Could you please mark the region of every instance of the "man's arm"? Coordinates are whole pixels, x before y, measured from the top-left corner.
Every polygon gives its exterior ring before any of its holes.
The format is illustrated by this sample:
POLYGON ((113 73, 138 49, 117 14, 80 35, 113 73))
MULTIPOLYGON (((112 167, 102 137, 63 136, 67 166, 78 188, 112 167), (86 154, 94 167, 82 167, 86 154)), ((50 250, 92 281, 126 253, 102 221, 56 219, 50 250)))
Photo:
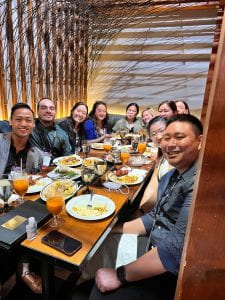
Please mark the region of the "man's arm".
MULTIPOLYGON (((125 266, 125 279, 129 282, 137 281, 164 273, 167 270, 163 266, 159 257, 158 253, 157 248, 153 248, 153 249, 149 251, 144 255, 139 258, 135 261, 125 266)), ((97 271, 96 276, 96 284, 101 292, 107 292, 118 288, 122 285, 117 276, 116 270, 106 268, 102 268, 97 271)))
POLYGON ((112 230, 112 233, 128 233, 141 235, 145 235, 146 233, 145 227, 143 223, 141 218, 137 218, 137 219, 121 224, 116 225, 112 230))

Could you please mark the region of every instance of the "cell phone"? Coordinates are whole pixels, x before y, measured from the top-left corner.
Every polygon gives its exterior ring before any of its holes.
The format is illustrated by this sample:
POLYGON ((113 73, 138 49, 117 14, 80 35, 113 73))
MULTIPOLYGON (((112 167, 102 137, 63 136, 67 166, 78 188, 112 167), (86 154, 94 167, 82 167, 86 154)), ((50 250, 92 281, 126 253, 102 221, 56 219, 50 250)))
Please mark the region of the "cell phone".
POLYGON ((66 235, 59 232, 55 230, 54 230, 50 232, 42 238, 42 243, 46 244, 51 247, 60 251, 69 256, 71 256, 76 252, 82 247, 82 243, 79 241, 66 235))

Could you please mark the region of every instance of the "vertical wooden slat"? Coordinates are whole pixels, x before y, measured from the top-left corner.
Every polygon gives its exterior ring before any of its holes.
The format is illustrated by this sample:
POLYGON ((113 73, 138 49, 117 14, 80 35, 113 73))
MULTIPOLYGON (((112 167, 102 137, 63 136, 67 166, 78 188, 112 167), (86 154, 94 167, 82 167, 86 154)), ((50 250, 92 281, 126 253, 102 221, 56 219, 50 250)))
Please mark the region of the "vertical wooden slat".
POLYGON ((79 49, 80 39, 80 13, 78 5, 76 7, 76 23, 75 40, 75 85, 76 101, 78 101, 80 100, 79 97, 80 90, 79 85, 80 72, 79 63, 80 53, 79 49))
POLYGON ((26 70, 24 56, 25 58, 24 45, 24 36, 25 32, 24 27, 25 27, 23 23, 23 10, 21 0, 17 0, 17 6, 18 24, 19 42, 19 67, 20 65, 19 71, 20 69, 21 86, 22 100, 23 102, 27 102, 27 98, 26 79, 26 70))
POLYGON ((211 89, 212 79, 213 74, 214 70, 217 53, 218 47, 218 43, 219 41, 221 28, 223 13, 224 8, 222 6, 218 11, 216 23, 216 27, 214 35, 214 40, 213 44, 212 49, 210 60, 209 68, 208 72, 206 85, 204 97, 202 110, 201 115, 201 121, 204 123, 205 118, 208 105, 210 89, 211 89))
POLYGON ((51 24, 52 30, 51 28, 52 36, 51 40, 52 44, 52 77, 53 99, 56 104, 57 104, 58 100, 58 91, 57 87, 58 83, 57 76, 57 45, 56 26, 56 12, 57 14, 56 8, 57 7, 53 6, 51 12, 51 24))
MULTIPOLYGON (((75 78, 75 39, 75 18, 76 20, 75 13, 75 8, 73 7, 71 20, 70 29, 71 30, 69 46, 70 50, 70 58, 71 56, 70 63, 70 92, 71 106, 72 106, 74 105, 75 101, 75 84, 74 86, 75 78)), ((70 107, 70 108, 71 109, 72 107, 70 107)))
POLYGON ((87 102, 87 92, 88 74, 88 60, 89 52, 88 54, 89 48, 89 17, 87 12, 85 15, 85 25, 84 30, 85 34, 84 41, 84 85, 83 100, 86 104, 87 102))
POLYGON ((6 94, 6 88, 5 73, 4 68, 3 55, 2 36, 2 20, 0 15, 0 100, 1 106, 0 104, 1 110, 1 112, 2 116, 0 116, 4 119, 7 119, 8 116, 7 111, 6 94))
POLYGON ((50 63, 51 59, 50 42, 49 21, 49 5, 48 1, 45 1, 45 7, 44 16, 45 20, 44 25, 44 35, 43 40, 44 38, 45 52, 45 77, 46 93, 45 97, 46 96, 51 98, 51 92, 50 79, 51 67, 50 63))
POLYGON ((197 300, 202 299, 209 300, 214 299, 221 300, 225 299, 225 240, 224 236, 225 228, 225 223, 224 219, 225 213, 225 191, 224 176, 225 156, 224 123, 225 101, 225 95, 224 91, 225 85, 225 78, 224 74, 225 66, 225 16, 224 14, 218 50, 212 81, 206 117, 204 125, 204 133, 205 137, 203 141, 201 154, 199 161, 199 173, 196 182, 196 189, 194 195, 188 226, 176 293, 176 299, 189 300, 197 300))
POLYGON ((70 11, 69 6, 64 9, 64 18, 65 22, 64 31, 64 80, 65 96, 65 100, 64 98, 65 106, 64 104, 65 110, 65 114, 68 114, 68 110, 69 106, 68 107, 69 101, 69 33, 70 35, 69 30, 70 15, 70 11))
POLYGON ((31 93, 31 104, 34 109, 36 102, 36 84, 35 65, 34 45, 33 26, 33 16, 32 14, 33 2, 30 0, 27 1, 28 16, 27 35, 27 40, 29 52, 29 61, 30 73, 30 77, 31 87, 30 85, 31 93))
POLYGON ((15 104, 17 101, 17 95, 16 74, 15 62, 14 47, 13 27, 12 14, 12 0, 8 0, 6 4, 6 29, 7 43, 9 59, 9 65, 11 89, 12 104, 15 104))
POLYGON ((43 98, 44 94, 43 79, 43 68, 42 49, 42 43, 41 45, 42 37, 42 29, 43 25, 41 13, 41 0, 35 0, 36 6, 36 24, 37 30, 36 28, 37 46, 37 58, 38 66, 37 70, 38 76, 38 90, 37 101, 42 98, 43 98))

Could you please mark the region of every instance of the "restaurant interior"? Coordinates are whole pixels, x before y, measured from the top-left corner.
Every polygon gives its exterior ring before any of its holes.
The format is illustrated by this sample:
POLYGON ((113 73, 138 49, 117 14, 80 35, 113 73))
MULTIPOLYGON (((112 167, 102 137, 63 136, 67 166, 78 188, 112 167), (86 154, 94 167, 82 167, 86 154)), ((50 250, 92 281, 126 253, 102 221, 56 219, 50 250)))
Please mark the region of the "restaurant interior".
POLYGON ((193 194, 174 299, 178 300, 225 299, 225 241, 224 237, 225 193, 224 175, 225 157, 224 125, 225 99, 225 0, 100 0, 34 0, 1 0, 0 7, 0 121, 9 126, 11 108, 19 102, 27 103, 37 117, 39 99, 51 99, 55 109, 55 124, 66 120, 75 104, 82 101, 87 106, 90 114, 96 101, 104 101, 109 115, 110 140, 105 138, 80 145, 80 151, 73 150, 73 158, 57 157, 30 180, 25 192, 21 194, 21 182, 17 188, 13 177, 13 192, 23 197, 20 203, 10 205, 10 209, 0 208, 0 259, 5 251, 13 261, 16 252, 37 259, 42 279, 42 294, 32 293, 18 278, 18 270, 1 270, 0 299, 10 300, 17 299, 66 299, 88 299, 92 286, 86 285, 80 289, 75 285, 85 262, 93 256, 118 221, 127 221, 137 208, 154 171, 157 149, 148 135, 146 127, 138 132, 136 141, 136 133, 125 132, 121 129, 113 132, 115 124, 124 117, 131 103, 138 105, 137 118, 142 123, 142 112, 151 107, 152 117, 159 115, 159 107, 163 101, 186 101, 192 114, 202 121, 204 130, 193 194), (74 253, 66 254, 50 247, 44 238, 54 227, 62 233, 81 242, 74 253), (67 191, 62 196, 66 203, 58 213, 48 206, 53 184, 58 196, 62 188, 67 191), (36 209, 37 234, 29 239, 26 231, 27 219, 32 216, 29 209, 36 209), (59 188, 56 184, 62 166, 71 170, 59 188), (75 209, 73 200, 86 202, 85 213, 80 205, 75 209), (94 200, 99 202, 98 215, 92 216, 94 200), (15 225, 7 224, 11 218, 16 218, 17 226, 23 230, 18 232, 15 225), (37 178, 43 180, 43 186, 31 182, 37 178), (51 221, 62 222, 51 226, 51 221), (136 151, 132 145, 137 142, 136 151), (140 146, 144 140, 144 150, 140 146))

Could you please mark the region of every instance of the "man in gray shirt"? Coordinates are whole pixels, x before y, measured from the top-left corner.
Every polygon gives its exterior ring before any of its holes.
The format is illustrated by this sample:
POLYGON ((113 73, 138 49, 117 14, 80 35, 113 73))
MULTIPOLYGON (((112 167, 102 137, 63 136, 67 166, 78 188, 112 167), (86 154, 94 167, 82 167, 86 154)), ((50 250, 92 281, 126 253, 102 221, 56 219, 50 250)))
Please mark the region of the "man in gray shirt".
POLYGON ((55 123, 55 117, 56 111, 54 102, 50 99, 44 98, 38 101, 37 108, 38 118, 35 122, 35 127, 30 138, 31 144, 37 147, 43 151, 51 154, 52 159, 62 156, 71 155, 71 147, 69 142, 69 138, 66 132, 57 125, 55 123))
MULTIPOLYGON (((188 218, 189 209, 191 204, 196 172, 196 165, 199 153, 201 142, 203 129, 200 121, 195 117, 191 115, 177 115, 168 121, 161 147, 165 157, 169 162, 175 168, 163 176, 159 184, 157 199, 156 204, 152 211, 142 217, 118 226, 113 230, 115 233, 130 234, 134 234, 147 237, 147 242, 145 246, 145 251, 128 263, 116 264, 111 264, 110 268, 105 268, 104 262, 97 265, 102 268, 98 269, 95 278, 96 284, 91 294, 90 299, 124 299, 124 297, 131 299, 173 299, 176 285, 176 281, 180 263, 188 218)), ((115 249, 119 251, 116 253, 117 259, 120 254, 119 252, 128 253, 131 248, 127 242, 126 247, 116 249, 112 244, 108 245, 108 249, 115 249)), ((104 258, 107 254, 105 248, 103 253, 101 253, 104 258)))

